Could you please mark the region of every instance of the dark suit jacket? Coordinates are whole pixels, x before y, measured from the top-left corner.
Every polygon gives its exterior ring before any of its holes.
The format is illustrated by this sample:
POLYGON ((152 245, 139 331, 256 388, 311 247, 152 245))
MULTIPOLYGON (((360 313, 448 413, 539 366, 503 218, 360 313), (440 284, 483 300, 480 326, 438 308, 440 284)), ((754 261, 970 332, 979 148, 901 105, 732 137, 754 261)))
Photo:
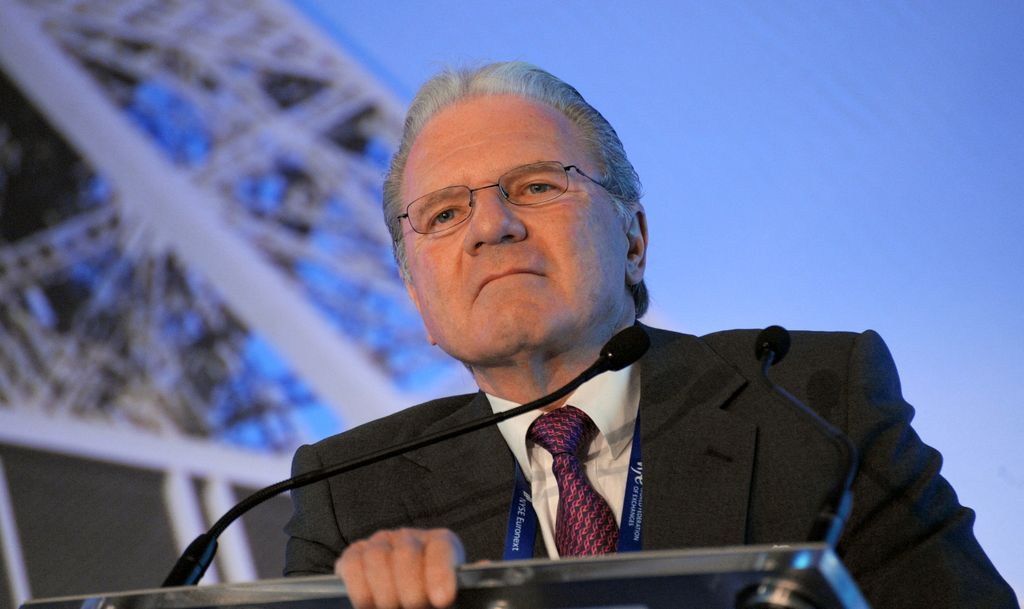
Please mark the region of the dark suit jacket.
MULTIPOLYGON (((699 337, 649 329, 653 346, 641 360, 641 427, 644 470, 643 548, 658 549, 804 541, 824 498, 843 472, 839 452, 808 421, 761 383, 753 349, 756 331, 727 331, 699 337)), ((796 332, 787 358, 771 370, 774 380, 847 433, 861 450, 862 463, 854 484, 854 509, 837 550, 874 608, 1017 607, 1015 597, 977 544, 972 531, 973 511, 960 506, 953 490, 939 474, 940 454, 923 444, 909 425, 914 409, 902 399, 898 377, 887 348, 875 332, 861 334, 796 332)), ((513 482, 513 458, 498 430, 492 427, 293 492, 295 512, 285 531, 290 535, 285 569, 287 575, 331 572, 336 555, 349 543, 385 527, 448 527, 462 538, 468 560, 501 559, 513 482)), ((487 398, 481 393, 434 400, 299 449, 294 460, 294 474, 351 458, 491 413, 487 398)))

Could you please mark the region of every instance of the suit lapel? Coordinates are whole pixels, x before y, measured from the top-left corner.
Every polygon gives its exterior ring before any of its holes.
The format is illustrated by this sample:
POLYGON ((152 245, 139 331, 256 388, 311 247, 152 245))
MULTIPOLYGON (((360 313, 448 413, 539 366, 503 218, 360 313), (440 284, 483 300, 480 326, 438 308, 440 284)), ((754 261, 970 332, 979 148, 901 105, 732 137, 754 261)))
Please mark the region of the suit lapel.
POLYGON ((651 351, 641 360, 641 396, 640 403, 644 493, 643 539, 645 549, 744 544, 756 435, 755 425, 722 408, 746 384, 746 379, 695 337, 648 329, 652 339, 651 351))
MULTIPOLYGON (((409 453, 406 458, 422 467, 422 474, 415 482, 416 492, 401 494, 415 526, 444 526, 456 530, 463 542, 469 560, 500 559, 504 542, 504 536, 514 479, 514 459, 498 429, 492 426, 445 442, 409 453)), ((483 393, 477 393, 466 405, 448 416, 435 422, 422 431, 424 435, 445 429, 491 414, 490 405, 483 393)))
MULTIPOLYGON (((643 549, 744 544, 757 426, 722 408, 746 384, 746 379, 695 337, 646 328, 652 339, 652 348, 641 361, 641 431, 644 486, 643 549)), ((448 526, 460 534, 470 560, 501 558, 514 475, 514 459, 496 427, 489 427, 456 439, 409 453, 405 458, 422 468, 413 492, 401 493, 414 527, 448 526)), ((490 414, 490 406, 483 393, 477 393, 463 408, 425 428, 424 435, 490 414)))

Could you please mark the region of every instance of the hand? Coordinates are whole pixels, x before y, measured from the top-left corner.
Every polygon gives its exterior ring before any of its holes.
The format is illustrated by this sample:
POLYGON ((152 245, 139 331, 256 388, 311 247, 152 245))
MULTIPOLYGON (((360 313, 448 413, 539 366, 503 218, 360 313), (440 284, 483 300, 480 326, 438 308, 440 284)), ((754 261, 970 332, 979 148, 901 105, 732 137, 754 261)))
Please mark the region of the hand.
POLYGON ((351 602, 356 609, 422 609, 447 607, 454 603, 457 588, 454 568, 465 561, 463 546, 455 533, 447 529, 433 529, 427 530, 406 528, 379 531, 370 537, 351 544, 338 559, 334 570, 343 580, 351 602))

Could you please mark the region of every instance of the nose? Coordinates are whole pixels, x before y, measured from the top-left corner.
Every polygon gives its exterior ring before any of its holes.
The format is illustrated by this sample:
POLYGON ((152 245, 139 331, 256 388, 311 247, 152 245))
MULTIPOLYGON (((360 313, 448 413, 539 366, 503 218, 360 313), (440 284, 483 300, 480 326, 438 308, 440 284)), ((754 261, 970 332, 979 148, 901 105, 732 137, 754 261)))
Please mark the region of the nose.
POLYGON ((467 253, 473 254, 478 253, 483 246, 517 242, 525 238, 527 233, 526 227, 520 219, 516 206, 509 203, 503 198, 499 188, 496 184, 491 187, 482 188, 473 192, 473 212, 469 220, 464 243, 467 253))

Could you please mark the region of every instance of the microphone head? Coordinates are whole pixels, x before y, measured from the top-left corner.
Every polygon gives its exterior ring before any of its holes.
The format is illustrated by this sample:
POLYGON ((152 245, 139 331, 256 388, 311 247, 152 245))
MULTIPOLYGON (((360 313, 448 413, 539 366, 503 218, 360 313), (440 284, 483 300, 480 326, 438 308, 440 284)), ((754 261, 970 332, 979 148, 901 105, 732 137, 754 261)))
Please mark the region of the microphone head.
POLYGON ((633 325, 621 331, 612 337, 603 347, 601 351, 601 360, 604 364, 606 370, 620 370, 637 361, 648 349, 650 345, 650 338, 640 325, 633 325))
POLYGON ((759 333, 756 340, 755 349, 755 356, 760 361, 769 350, 774 354, 772 365, 781 361, 788 352, 790 345, 790 333, 784 328, 777 325, 773 325, 766 328, 759 333))

